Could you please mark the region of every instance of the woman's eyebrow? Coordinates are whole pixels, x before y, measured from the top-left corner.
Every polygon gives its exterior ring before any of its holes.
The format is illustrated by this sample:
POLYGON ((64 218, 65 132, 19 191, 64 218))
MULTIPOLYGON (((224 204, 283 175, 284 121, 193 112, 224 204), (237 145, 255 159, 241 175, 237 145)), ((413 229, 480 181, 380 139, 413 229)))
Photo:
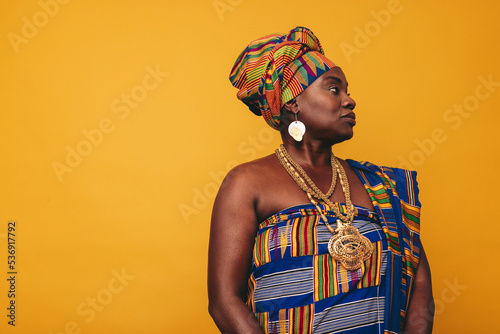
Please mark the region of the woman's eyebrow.
MULTIPOLYGON (((339 84, 342 84, 343 83, 341 79, 335 76, 328 76, 323 79, 325 80, 332 80, 339 84)), ((348 84, 346 81, 346 86, 347 88, 348 84)))

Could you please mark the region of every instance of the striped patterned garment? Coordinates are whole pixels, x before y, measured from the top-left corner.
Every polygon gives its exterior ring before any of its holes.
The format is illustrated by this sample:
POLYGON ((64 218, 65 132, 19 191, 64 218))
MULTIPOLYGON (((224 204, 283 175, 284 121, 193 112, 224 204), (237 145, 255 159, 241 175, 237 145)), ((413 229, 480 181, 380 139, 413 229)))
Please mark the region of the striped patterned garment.
POLYGON ((230 80, 233 86, 238 89, 237 97, 248 106, 251 111, 257 115, 261 115, 271 127, 278 130, 280 123, 280 112, 283 104, 290 101, 301 93, 311 84, 324 73, 336 66, 333 62, 324 56, 324 52, 320 42, 310 29, 303 27, 297 27, 284 34, 274 34, 268 35, 251 42, 239 56, 230 72, 230 80))
MULTIPOLYGON (((344 268, 329 255, 327 247, 331 235, 313 204, 306 204, 289 208, 278 212, 261 223, 255 241, 252 273, 249 282, 248 304, 266 333, 318 333, 400 333, 403 327, 412 284, 416 272, 420 244, 419 235, 419 214, 418 189, 414 172, 348 160, 364 184, 371 198, 376 212, 360 207, 356 207, 354 226, 373 243, 374 251, 373 256, 364 262, 363 266, 355 271, 349 271, 344 268)), ((332 209, 325 204, 320 204, 321 209, 326 211, 329 223, 335 226, 336 218, 332 209)), ((345 205, 335 203, 342 213, 346 210, 345 205)))

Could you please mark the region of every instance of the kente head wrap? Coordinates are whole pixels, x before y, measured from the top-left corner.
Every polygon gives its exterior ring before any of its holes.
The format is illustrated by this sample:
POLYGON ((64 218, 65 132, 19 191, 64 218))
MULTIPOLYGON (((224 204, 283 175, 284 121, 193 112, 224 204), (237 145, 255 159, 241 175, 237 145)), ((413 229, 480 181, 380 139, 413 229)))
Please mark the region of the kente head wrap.
POLYGON ((240 55, 231 70, 230 80, 234 87, 239 89, 236 97, 245 103, 254 114, 263 116, 267 123, 274 129, 278 129, 280 122, 280 113, 282 106, 303 92, 310 84, 324 73, 336 65, 324 56, 324 52, 318 39, 309 28, 301 27, 296 27, 286 34, 274 34, 263 37, 250 43, 240 55))

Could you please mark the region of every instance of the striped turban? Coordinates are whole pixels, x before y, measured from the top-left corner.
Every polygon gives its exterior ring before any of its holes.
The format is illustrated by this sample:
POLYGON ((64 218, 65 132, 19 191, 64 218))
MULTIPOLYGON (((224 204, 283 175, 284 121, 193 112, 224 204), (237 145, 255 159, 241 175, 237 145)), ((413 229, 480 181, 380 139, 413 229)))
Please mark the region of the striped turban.
POLYGON ((280 122, 280 113, 282 106, 303 92, 310 84, 324 73, 336 65, 324 56, 324 52, 318 39, 309 28, 301 27, 296 27, 286 34, 274 34, 263 37, 250 43, 237 59, 230 73, 230 81, 238 90, 237 97, 248 106, 253 113, 263 117, 272 128, 278 129, 280 122))

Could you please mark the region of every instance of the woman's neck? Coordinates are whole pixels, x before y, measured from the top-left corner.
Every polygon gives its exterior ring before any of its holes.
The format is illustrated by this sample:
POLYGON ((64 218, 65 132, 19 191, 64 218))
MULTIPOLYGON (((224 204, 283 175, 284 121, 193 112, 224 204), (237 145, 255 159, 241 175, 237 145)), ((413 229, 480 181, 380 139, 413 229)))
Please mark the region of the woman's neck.
POLYGON ((289 138, 284 138, 283 143, 286 149, 290 155, 296 162, 302 166, 316 167, 329 166, 331 165, 332 146, 323 143, 317 142, 297 142, 293 139, 287 140, 289 138))

